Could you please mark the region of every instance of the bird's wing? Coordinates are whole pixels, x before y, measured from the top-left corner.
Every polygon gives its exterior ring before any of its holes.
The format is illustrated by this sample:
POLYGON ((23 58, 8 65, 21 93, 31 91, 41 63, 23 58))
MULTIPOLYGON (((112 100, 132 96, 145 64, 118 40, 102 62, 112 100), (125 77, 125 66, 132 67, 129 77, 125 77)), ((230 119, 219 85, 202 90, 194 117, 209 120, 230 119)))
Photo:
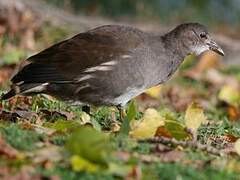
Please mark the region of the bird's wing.
POLYGON ((65 83, 74 81, 74 79, 80 76, 85 70, 117 59, 121 56, 127 55, 132 53, 144 40, 142 37, 143 32, 137 30, 129 27, 117 26, 103 26, 84 33, 79 34, 70 39, 61 42, 52 46, 33 56, 28 58, 29 64, 23 67, 21 71, 13 77, 12 82, 16 84, 21 82, 30 83, 60 82, 65 83))

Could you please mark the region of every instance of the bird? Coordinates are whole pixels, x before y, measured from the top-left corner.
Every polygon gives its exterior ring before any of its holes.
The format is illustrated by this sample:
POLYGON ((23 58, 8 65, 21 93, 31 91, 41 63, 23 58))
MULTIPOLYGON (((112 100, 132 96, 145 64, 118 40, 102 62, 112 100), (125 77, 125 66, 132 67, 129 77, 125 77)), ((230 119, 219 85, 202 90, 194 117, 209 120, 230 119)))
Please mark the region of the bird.
POLYGON ((190 22, 181 24, 164 34, 148 33, 133 27, 121 25, 104 25, 78 34, 70 38, 57 43, 26 59, 25 63, 11 80, 12 83, 10 91, 3 95, 0 99, 5 100, 11 98, 16 95, 32 95, 41 93, 46 94, 75 105, 115 106, 122 112, 122 110, 130 100, 144 92, 147 89, 165 82, 170 78, 184 60, 187 55, 192 54, 198 56, 209 50, 213 51, 223 56, 224 53, 220 46, 212 39, 206 27, 199 23, 190 22))

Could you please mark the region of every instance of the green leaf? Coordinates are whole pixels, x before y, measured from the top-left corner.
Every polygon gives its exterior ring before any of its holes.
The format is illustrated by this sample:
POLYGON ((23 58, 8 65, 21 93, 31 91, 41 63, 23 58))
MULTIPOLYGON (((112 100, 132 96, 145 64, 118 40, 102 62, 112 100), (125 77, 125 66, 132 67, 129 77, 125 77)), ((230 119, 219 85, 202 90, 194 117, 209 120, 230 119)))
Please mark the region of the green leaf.
POLYGON ((172 115, 168 114, 166 114, 165 117, 165 126, 166 128, 172 136, 173 137, 178 140, 182 140, 188 138, 189 136, 189 134, 185 131, 186 127, 179 121, 175 119, 172 115))
POLYGON ((105 134, 98 131, 92 128, 92 127, 85 126, 76 130, 67 141, 66 146, 67 150, 73 155, 77 155, 93 163, 100 164, 106 166, 107 166, 107 159, 111 154, 112 150, 111 145, 109 141, 109 137, 105 134))
POLYGON ((113 174, 119 177, 126 177, 133 167, 130 165, 120 164, 114 163, 110 163, 109 166, 108 173, 113 174))
POLYGON ((135 102, 133 99, 128 106, 127 111, 127 117, 129 121, 133 120, 136 116, 137 115, 137 111, 136 107, 135 102))
POLYGON ((123 124, 122 122, 121 127, 119 133, 120 136, 128 136, 130 129, 130 120, 127 118, 126 117, 123 121, 123 124))
POLYGON ((77 128, 80 127, 80 123, 76 122, 78 121, 68 120, 63 120, 59 119, 61 120, 56 121, 53 123, 48 123, 50 122, 44 123, 44 126, 49 128, 54 129, 58 131, 63 131, 72 130, 77 128))
POLYGON ((123 122, 120 129, 120 135, 123 136, 128 136, 129 132, 131 128, 130 127, 130 122, 135 118, 137 113, 136 106, 134 101, 131 101, 128 106, 127 110, 127 114, 124 120, 123 121, 123 122))
POLYGON ((3 64, 14 64, 18 63, 21 59, 22 58, 25 56, 25 52, 19 49, 14 48, 5 53, 2 59, 3 59, 2 65, 3 64))

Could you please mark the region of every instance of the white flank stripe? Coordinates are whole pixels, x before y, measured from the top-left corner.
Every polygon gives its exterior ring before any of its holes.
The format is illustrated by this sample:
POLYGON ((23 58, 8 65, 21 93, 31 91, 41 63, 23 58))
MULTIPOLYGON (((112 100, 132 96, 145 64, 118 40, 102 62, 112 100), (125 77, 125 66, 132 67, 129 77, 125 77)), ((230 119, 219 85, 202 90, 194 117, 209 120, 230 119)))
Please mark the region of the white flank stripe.
POLYGON ((131 58, 133 56, 127 55, 122 55, 123 60, 124 59, 131 58))
POLYGON ((78 87, 75 92, 76 94, 80 92, 81 90, 86 88, 91 86, 89 84, 85 84, 85 85, 78 87))
POLYGON ((110 62, 106 62, 99 65, 105 65, 112 66, 117 64, 117 61, 108 61, 110 62))
POLYGON ((37 92, 43 92, 41 91, 45 90, 46 86, 50 83, 45 83, 43 84, 42 84, 38 86, 32 88, 22 92, 24 95, 24 93, 37 92))
POLYGON ((85 75, 80 78, 76 80, 79 82, 93 78, 93 76, 91 75, 85 75))
POLYGON ((83 72, 87 72, 102 71, 109 71, 113 69, 113 66, 117 64, 117 62, 115 61, 108 61, 110 62, 106 62, 94 67, 88 68, 83 72))

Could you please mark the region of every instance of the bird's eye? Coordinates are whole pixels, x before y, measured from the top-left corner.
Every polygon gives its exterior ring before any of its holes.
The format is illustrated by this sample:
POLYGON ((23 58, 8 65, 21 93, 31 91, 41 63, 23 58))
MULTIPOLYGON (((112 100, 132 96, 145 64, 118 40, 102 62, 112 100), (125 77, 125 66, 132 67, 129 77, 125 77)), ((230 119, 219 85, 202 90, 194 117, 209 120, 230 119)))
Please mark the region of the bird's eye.
POLYGON ((201 32, 203 33, 200 33, 199 37, 200 35, 200 38, 205 39, 207 38, 207 34, 205 32, 201 32))

